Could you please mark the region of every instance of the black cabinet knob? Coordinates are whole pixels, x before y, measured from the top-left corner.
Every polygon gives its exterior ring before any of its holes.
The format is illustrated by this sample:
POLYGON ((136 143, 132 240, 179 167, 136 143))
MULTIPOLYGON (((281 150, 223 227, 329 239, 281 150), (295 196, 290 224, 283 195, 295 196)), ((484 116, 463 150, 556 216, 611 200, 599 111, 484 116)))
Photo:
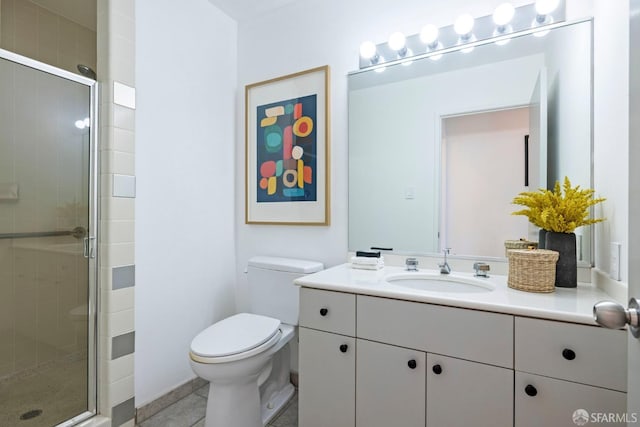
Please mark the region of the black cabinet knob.
POLYGON ((576 354, 573 350, 569 349, 564 349, 562 352, 562 356, 567 360, 574 360, 576 356, 576 354))
POLYGON ((328 309, 326 308, 321 308, 320 311, 320 315, 322 316, 326 316, 328 312, 328 309))
POLYGON ((416 360, 412 359, 413 360, 409 360, 407 364, 410 369, 415 369, 417 367, 417 363, 416 360))
POLYGON ((529 396, 533 397, 537 395, 537 390, 534 386, 529 384, 525 388, 525 393, 529 396))
POLYGON ((432 371, 437 375, 439 375, 441 374, 443 370, 440 364, 437 364, 432 367, 432 371))
POLYGON ((344 344, 340 345, 339 349, 342 353, 346 353, 348 349, 348 345, 344 344))

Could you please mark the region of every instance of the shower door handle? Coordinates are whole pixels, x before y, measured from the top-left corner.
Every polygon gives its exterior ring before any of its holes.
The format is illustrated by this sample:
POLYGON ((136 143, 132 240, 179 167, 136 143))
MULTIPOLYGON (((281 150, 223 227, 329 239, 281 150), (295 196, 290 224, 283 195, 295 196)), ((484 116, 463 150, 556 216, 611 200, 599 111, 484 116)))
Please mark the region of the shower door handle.
POLYGON ((94 237, 85 237, 83 240, 83 256, 86 258, 94 259, 95 257, 95 244, 96 238, 94 237))

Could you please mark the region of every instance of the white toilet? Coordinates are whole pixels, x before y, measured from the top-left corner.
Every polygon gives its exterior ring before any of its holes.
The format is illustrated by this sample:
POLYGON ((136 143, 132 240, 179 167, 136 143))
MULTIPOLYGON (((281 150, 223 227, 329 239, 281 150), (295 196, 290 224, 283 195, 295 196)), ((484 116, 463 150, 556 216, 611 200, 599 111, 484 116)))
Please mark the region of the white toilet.
POLYGON ((196 336, 191 343, 190 358, 192 369, 200 377, 210 381, 210 387, 206 413, 205 427, 264 427, 292 396, 295 390, 290 381, 290 349, 289 342, 295 334, 295 326, 298 322, 299 304, 299 289, 293 282, 295 278, 322 270, 324 266, 318 262, 285 258, 258 256, 249 259, 248 274, 251 313, 240 313, 217 322, 196 336))

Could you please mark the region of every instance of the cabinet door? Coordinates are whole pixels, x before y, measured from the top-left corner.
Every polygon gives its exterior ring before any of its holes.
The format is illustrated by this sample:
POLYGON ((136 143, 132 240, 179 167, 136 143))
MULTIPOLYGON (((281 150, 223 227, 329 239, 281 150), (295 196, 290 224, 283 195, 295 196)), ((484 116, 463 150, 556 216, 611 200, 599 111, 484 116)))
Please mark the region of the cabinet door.
POLYGON ((513 426, 513 370, 432 354, 427 354, 427 427, 454 427, 459 426, 490 427, 513 426))
POLYGON ((357 380, 356 391, 356 426, 361 427, 425 427, 425 392, 426 354, 422 352, 359 339, 357 339, 356 376, 357 380))
POLYGON ((579 425, 603 423, 608 426, 625 426, 624 418, 616 420, 615 417, 625 417, 626 407, 626 393, 545 377, 520 372, 516 372, 515 385, 515 427, 537 427, 541 426, 572 427, 579 425), (613 417, 613 419, 598 418, 598 417, 613 417))
POLYGON ((355 425, 355 360, 356 351, 355 338, 299 327, 299 427, 350 427, 355 425))

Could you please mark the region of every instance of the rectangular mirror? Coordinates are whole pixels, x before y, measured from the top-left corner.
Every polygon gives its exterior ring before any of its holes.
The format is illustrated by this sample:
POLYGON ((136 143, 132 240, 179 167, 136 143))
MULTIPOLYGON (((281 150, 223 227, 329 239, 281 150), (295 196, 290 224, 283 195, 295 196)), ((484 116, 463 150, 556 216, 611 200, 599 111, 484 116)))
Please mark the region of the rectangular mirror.
MULTIPOLYGON (((349 250, 356 251, 374 246, 392 248, 395 253, 425 255, 450 247, 453 254, 478 258, 505 257, 504 241, 525 238, 537 241, 537 230, 523 217, 510 215, 518 208, 510 203, 519 192, 551 187, 566 176, 583 188, 592 188, 592 21, 582 21, 557 27, 542 37, 527 35, 513 38, 506 44, 488 43, 466 53, 458 51, 388 67, 382 71, 357 71, 349 75, 349 250)), ((592 241, 590 227, 576 229, 578 241, 578 259, 584 264, 591 264, 592 241)))

